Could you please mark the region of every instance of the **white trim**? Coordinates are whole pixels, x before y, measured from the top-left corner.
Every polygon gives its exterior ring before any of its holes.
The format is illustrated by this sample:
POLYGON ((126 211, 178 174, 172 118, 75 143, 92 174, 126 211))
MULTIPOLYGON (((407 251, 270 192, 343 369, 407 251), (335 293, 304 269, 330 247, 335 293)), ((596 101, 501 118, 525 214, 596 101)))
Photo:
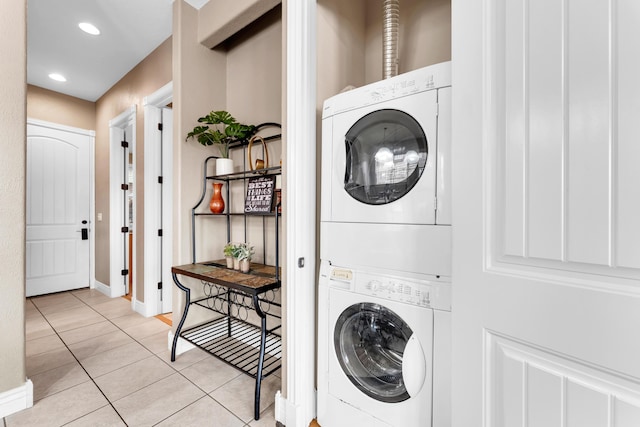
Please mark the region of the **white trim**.
POLYGON ((286 21, 286 116, 285 125, 286 144, 285 171, 286 194, 284 210, 286 229, 286 329, 287 333, 286 360, 287 395, 285 403, 280 400, 277 420, 289 427, 307 427, 316 415, 315 374, 315 334, 308 332, 315 330, 316 250, 315 240, 316 224, 316 41, 316 0, 292 0, 284 2, 286 21), (286 408, 286 415, 280 412, 286 408), (286 215, 294 211, 296 215, 286 215))
POLYGON ((162 272, 163 294, 162 307, 159 308, 159 313, 166 313, 173 311, 173 281, 170 268, 173 264, 173 246, 174 242, 173 219, 173 207, 174 203, 173 192, 174 181, 173 166, 173 141, 174 121, 173 110, 169 110, 165 108, 163 111, 163 157, 162 161, 163 177, 163 187, 162 210, 163 220, 162 263, 164 267, 162 272))
POLYGON ((32 125, 54 129, 77 134, 95 137, 95 130, 90 130, 68 126, 56 123, 35 119, 31 118, 27 118, 27 124, 32 125))
POLYGON ((89 283, 90 289, 94 289, 96 280, 95 277, 95 239, 97 224, 95 210, 95 166, 95 132, 91 130, 90 155, 90 216, 89 214, 90 220, 89 236, 90 242, 90 260, 89 283))
POLYGON ((132 307, 134 311, 140 314, 145 317, 151 317, 156 315, 155 309, 155 305, 147 302, 142 302, 138 300, 132 300, 132 307))
POLYGON ((172 173, 173 158, 172 153, 172 123, 168 119, 161 135, 157 128, 157 123, 165 122, 164 118, 167 114, 165 106, 172 101, 173 86, 171 82, 143 99, 144 111, 144 147, 145 157, 144 180, 144 192, 145 196, 144 211, 144 286, 145 303, 148 312, 152 315, 172 311, 172 282, 170 272, 173 248, 172 221, 172 188, 173 184, 172 173), (162 302, 158 293, 157 285, 160 280, 163 284, 162 302), (164 183, 160 187, 156 179, 162 174, 164 183), (162 259, 163 271, 159 274, 159 259, 162 259), (160 159, 158 147, 162 142, 162 159, 160 159), (164 231, 160 241, 157 233, 160 228, 164 231), (158 209, 162 197, 162 206, 158 209))
POLYGON ((28 378, 23 385, 13 389, 0 393, 0 418, 3 418, 15 413, 33 406, 33 384, 28 378))
POLYGON ((172 102, 173 96, 173 82, 166 83, 167 84, 148 96, 143 98, 143 106, 145 107, 149 105, 154 106, 161 108, 172 102))
MULTIPOLYGON (((182 338, 178 338, 175 355, 177 356, 197 347, 186 340, 182 338)), ((168 347, 169 351, 171 350, 173 343, 174 334, 173 330, 168 330, 168 347)))
POLYGON ((638 279, 611 276, 588 272, 590 265, 584 264, 584 271, 570 271, 543 267, 536 265, 535 261, 543 261, 538 264, 543 264, 545 260, 535 260, 530 264, 524 263, 522 258, 512 257, 502 257, 505 259, 498 261, 488 258, 486 272, 522 279, 554 284, 554 285, 571 287, 627 296, 636 298, 640 296, 640 288, 638 284, 638 279), (513 260, 513 262, 506 261, 513 260))
MULTIPOLYGON (((122 280, 121 270, 119 262, 113 262, 123 258, 123 249, 120 217, 122 212, 122 190, 120 185, 123 172, 121 162, 112 160, 121 157, 120 146, 121 136, 124 130, 131 124, 132 128, 131 149, 135 150, 136 120, 136 106, 135 104, 115 118, 109 121, 110 134, 109 138, 110 170, 109 186, 110 190, 110 231, 109 235, 110 249, 110 292, 112 297, 125 295, 125 289, 121 286, 122 280)), ((136 198, 134 189, 133 209, 135 218, 136 204, 136 198)), ((135 299, 135 282, 132 291, 132 306, 135 299)), ((136 271, 136 257, 133 256, 133 271, 136 271)), ((134 155, 134 163, 133 184, 135 189, 135 159, 134 155)), ((134 231, 134 249, 136 246, 136 234, 134 231)))
POLYGON ((160 314, 157 284, 161 277, 159 277, 160 239, 164 240, 164 230, 162 239, 158 235, 158 231, 161 227, 161 213, 158 208, 162 190, 158 183, 160 157, 158 146, 161 140, 161 135, 156 125, 162 121, 162 110, 154 105, 145 105, 144 110, 144 150, 145 156, 144 179, 144 193, 145 197, 144 206, 144 229, 143 233, 144 245, 143 267, 144 283, 144 297, 146 302, 154 306, 154 314, 160 314))
POLYGON ((73 133, 89 137, 90 151, 89 177, 90 181, 89 208, 90 227, 89 240, 90 259, 89 260, 89 286, 92 290, 95 286, 95 231, 96 227, 95 208, 95 130, 90 130, 63 125, 56 123, 31 118, 27 118, 27 125, 30 125, 73 133))
POLYGON ((95 280, 95 289, 98 291, 111 298, 115 297, 117 295, 112 295, 112 288, 109 286, 97 280, 95 280))
POLYGON ((195 9, 199 10, 200 9, 206 4, 207 4, 209 0, 185 0, 186 4, 187 3, 195 9))

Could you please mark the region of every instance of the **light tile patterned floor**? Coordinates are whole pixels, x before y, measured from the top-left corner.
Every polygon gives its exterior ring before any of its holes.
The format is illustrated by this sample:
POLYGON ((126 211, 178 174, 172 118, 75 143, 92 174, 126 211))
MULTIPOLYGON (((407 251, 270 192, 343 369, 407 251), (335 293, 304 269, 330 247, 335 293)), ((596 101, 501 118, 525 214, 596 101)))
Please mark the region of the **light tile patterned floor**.
POLYGON ((34 407, 3 418, 3 426, 181 426, 252 427, 275 426, 273 397, 280 386, 279 374, 270 376, 262 382, 260 421, 253 420, 253 379, 198 349, 191 350, 177 357, 176 362, 171 362, 167 342, 170 326, 156 318, 145 318, 131 310, 131 302, 123 298, 110 299, 96 290, 82 289, 28 299, 26 303, 26 329, 27 375, 34 384, 34 407))

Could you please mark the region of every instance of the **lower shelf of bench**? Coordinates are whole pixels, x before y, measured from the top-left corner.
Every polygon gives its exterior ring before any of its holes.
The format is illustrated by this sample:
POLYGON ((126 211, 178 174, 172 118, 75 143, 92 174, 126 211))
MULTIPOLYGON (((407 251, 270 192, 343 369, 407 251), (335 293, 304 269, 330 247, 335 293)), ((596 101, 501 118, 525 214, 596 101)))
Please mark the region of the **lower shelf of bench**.
MULTIPOLYGON (((200 348, 254 378, 258 378, 258 367, 260 351, 261 328, 240 319, 222 317, 212 321, 192 327, 181 332, 180 336, 200 348)), ((265 351, 263 365, 262 378, 266 377, 281 367, 281 337, 275 333, 267 332, 265 342, 265 351)))

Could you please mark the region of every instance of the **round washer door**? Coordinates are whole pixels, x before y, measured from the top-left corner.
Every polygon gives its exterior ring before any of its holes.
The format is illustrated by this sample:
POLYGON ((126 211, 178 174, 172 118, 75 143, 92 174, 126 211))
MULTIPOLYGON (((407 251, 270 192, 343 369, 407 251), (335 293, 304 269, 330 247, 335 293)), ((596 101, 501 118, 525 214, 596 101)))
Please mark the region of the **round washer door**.
POLYGON ((424 131, 420 125, 411 115, 397 109, 381 109, 370 113, 359 119, 348 131, 345 136, 346 163, 345 167, 344 188, 349 195, 360 202, 371 205, 378 205, 390 203, 406 195, 416 184, 424 171, 428 154, 428 142, 424 131))
POLYGON ((396 313, 381 305, 370 303, 359 303, 350 306, 343 311, 337 320, 334 330, 334 345, 338 361, 343 371, 352 383, 361 391, 370 397, 379 401, 391 403, 400 402, 408 399, 421 388, 425 377, 425 358, 421 347, 413 335, 413 331, 396 313), (403 359, 407 350, 411 352, 411 373, 403 372, 403 368, 408 368, 403 359), (404 378, 411 378, 410 390, 408 392, 404 378), (407 344, 412 340, 408 350, 407 344), (417 364, 415 360, 422 360, 417 364))

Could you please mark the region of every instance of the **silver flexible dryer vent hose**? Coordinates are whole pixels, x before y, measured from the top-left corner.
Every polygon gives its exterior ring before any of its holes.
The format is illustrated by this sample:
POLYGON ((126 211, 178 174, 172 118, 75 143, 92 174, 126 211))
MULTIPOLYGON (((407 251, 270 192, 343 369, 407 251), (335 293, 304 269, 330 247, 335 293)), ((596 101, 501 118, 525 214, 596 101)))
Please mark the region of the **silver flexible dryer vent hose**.
POLYGON ((383 0, 383 78, 386 79, 398 75, 398 42, 399 20, 399 0, 383 0))

